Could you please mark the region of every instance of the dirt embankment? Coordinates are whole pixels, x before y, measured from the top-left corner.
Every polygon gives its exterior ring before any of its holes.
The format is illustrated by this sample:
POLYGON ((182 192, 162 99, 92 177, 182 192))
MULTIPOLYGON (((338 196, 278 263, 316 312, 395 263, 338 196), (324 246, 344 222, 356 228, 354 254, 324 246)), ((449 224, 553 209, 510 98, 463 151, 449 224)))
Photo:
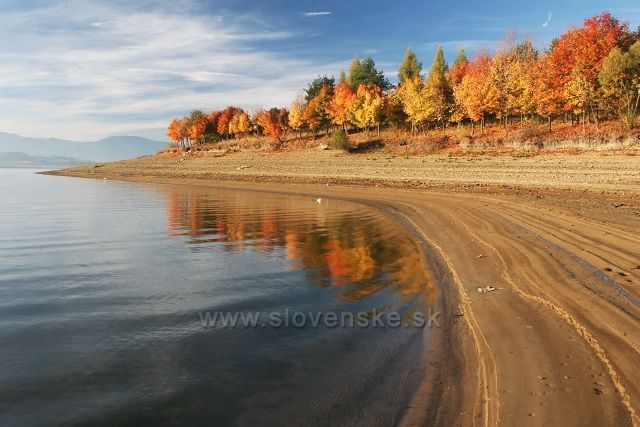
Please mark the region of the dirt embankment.
POLYGON ((347 198, 386 206, 406 221, 437 256, 441 267, 434 272, 442 285, 448 315, 439 348, 448 350, 445 354, 432 354, 428 380, 407 413, 406 424, 471 425, 640 425, 640 291, 640 157, 622 156, 453 157, 439 156, 394 157, 381 154, 348 155, 334 152, 311 151, 285 154, 243 153, 224 157, 206 156, 181 158, 153 157, 68 170, 61 173, 68 175, 202 185, 347 198))

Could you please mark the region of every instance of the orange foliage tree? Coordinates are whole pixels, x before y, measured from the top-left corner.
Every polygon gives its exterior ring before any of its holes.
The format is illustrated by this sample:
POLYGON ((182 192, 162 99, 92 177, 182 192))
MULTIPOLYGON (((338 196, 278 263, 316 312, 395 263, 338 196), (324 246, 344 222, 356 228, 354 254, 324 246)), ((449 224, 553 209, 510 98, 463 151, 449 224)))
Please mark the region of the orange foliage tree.
POLYGON ((349 110, 355 96, 355 94, 349 85, 345 82, 341 82, 335 87, 333 95, 327 105, 326 110, 333 123, 339 126, 341 126, 346 130, 346 125, 349 121, 349 110))
POLYGON ((287 115, 287 110, 284 108, 281 109, 273 108, 269 110, 260 110, 257 114, 257 121, 262 128, 265 134, 270 136, 279 144, 283 143, 281 137, 284 131, 283 121, 287 115))
POLYGON ((185 145, 184 144, 184 136, 182 132, 182 126, 181 119, 173 118, 168 127, 167 132, 167 136, 173 141, 181 146, 185 145))
POLYGON ((581 115, 584 128, 588 113, 593 113, 597 124, 598 117, 595 99, 598 88, 598 74, 604 60, 612 49, 622 42, 628 32, 627 24, 622 24, 608 12, 604 12, 584 21, 583 27, 573 28, 561 35, 553 45, 549 54, 547 64, 556 96, 564 98, 564 110, 581 115))
POLYGON ((467 117, 464 106, 461 104, 461 100, 455 97, 455 93, 458 91, 463 79, 467 72, 469 62, 463 49, 460 50, 454 63, 447 73, 447 77, 454 93, 454 101, 452 107, 452 113, 451 111, 450 121, 460 124, 467 117))
POLYGON ((329 130, 331 125, 346 127, 350 124, 368 130, 374 124, 394 124, 405 126, 410 122, 412 130, 425 124, 440 124, 444 133, 448 122, 462 123, 470 120, 473 136, 476 125, 480 125, 480 135, 485 135, 485 120, 502 121, 508 135, 511 118, 519 116, 521 125, 525 120, 546 119, 551 129, 552 119, 564 117, 583 122, 592 121, 598 126, 599 116, 618 116, 628 128, 634 125, 640 102, 640 72, 637 65, 640 61, 640 33, 630 33, 627 24, 621 23, 607 11, 585 20, 581 26, 572 28, 561 34, 541 57, 530 41, 516 42, 516 32, 508 32, 495 56, 480 51, 470 62, 462 49, 451 69, 447 68, 442 50, 438 49, 431 71, 425 79, 420 75, 421 65, 409 50, 400 71, 400 83, 391 91, 382 72, 375 69, 372 59, 353 61, 349 77, 343 76, 334 88, 334 77, 321 77, 314 80, 307 90, 307 98, 298 98, 292 103, 290 113, 284 109, 258 110, 252 119, 241 109, 233 106, 207 114, 195 111, 187 117, 172 119, 167 129, 167 137, 182 146, 214 141, 222 137, 246 135, 250 132, 262 132, 280 143, 288 129, 296 130, 309 129, 315 132, 322 128, 329 130))
POLYGON ((207 122, 207 116, 199 110, 193 110, 189 118, 189 122, 188 135, 190 140, 194 143, 198 144, 203 142, 203 138, 206 130, 207 122))
POLYGON ((328 126, 331 121, 327 112, 327 107, 331 99, 331 87, 325 85, 320 90, 317 95, 308 102, 302 112, 302 119, 307 126, 315 133, 320 127, 328 126))
POLYGON ((492 80, 491 77, 492 73, 491 66, 492 60, 486 52, 479 52, 468 65, 467 72, 456 89, 455 97, 464 108, 466 114, 472 121, 472 133, 476 122, 480 123, 481 136, 484 132, 484 122, 486 113, 496 108, 496 93, 491 87, 492 80))

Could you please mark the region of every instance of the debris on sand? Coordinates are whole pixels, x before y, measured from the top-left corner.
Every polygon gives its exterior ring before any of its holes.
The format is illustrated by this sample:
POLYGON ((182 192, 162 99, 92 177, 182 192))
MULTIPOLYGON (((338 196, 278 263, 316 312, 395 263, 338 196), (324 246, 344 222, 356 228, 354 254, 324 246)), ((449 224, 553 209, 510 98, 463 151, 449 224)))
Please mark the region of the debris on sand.
POLYGON ((490 286, 487 286, 483 287, 478 287, 477 289, 479 293, 491 292, 496 290, 496 288, 490 286))
POLYGON ((240 170, 246 169, 252 167, 249 165, 243 165, 239 166, 235 169, 240 170))

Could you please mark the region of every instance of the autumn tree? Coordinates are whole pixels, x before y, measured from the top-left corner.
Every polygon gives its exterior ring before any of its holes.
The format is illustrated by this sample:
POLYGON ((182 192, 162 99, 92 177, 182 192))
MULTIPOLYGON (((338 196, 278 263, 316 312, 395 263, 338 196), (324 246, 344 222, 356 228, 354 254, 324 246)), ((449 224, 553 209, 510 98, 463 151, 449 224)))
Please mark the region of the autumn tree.
POLYGON ((300 131, 304 127, 305 123, 303 119, 303 112, 306 104, 302 95, 298 95, 291 104, 289 112, 288 117, 289 126, 294 130, 300 131))
POLYGON ((306 127, 315 132, 332 124, 345 127, 349 122, 368 131, 373 124, 410 122, 413 130, 425 124, 440 124, 445 130, 447 121, 461 123, 467 118, 471 120, 473 134, 478 123, 483 136, 486 118, 496 118, 503 121, 507 133, 511 119, 519 115, 521 126, 526 119, 535 115, 547 119, 550 129, 554 118, 564 116, 585 126, 590 120, 598 124, 600 114, 617 115, 628 129, 634 125, 640 104, 640 32, 629 32, 628 27, 606 12, 585 20, 581 26, 570 29, 551 42, 549 49, 539 56, 530 40, 517 42, 515 32, 508 32, 494 57, 480 51, 470 62, 462 49, 452 67, 448 70, 442 51, 439 47, 427 77, 421 77, 422 66, 411 49, 407 49, 398 70, 398 87, 393 89, 371 57, 353 59, 348 74, 341 72, 337 86, 333 77, 319 76, 308 85, 303 98, 299 97, 294 101, 289 112, 282 108, 256 112, 253 120, 239 108, 231 107, 205 114, 197 110, 182 118, 170 120, 166 135, 181 146, 211 142, 230 135, 245 135, 249 132, 263 132, 280 142, 287 129, 300 130, 306 127))
POLYGON ((488 92, 485 98, 487 106, 487 111, 494 114, 496 118, 503 121, 505 133, 508 134, 508 119, 512 109, 509 98, 509 84, 510 72, 515 59, 514 50, 515 49, 516 35, 514 30, 508 30, 500 43, 497 51, 491 60, 490 84, 488 86, 488 92))
POLYGON ((518 43, 515 31, 510 30, 505 35, 491 63, 491 81, 488 98, 491 102, 490 107, 491 112, 499 119, 503 121, 505 132, 508 136, 510 116, 519 115, 522 123, 525 115, 533 113, 535 109, 535 105, 533 101, 533 69, 537 54, 531 42, 527 40, 518 43))
POLYGON ((202 111, 198 110, 193 110, 190 115, 189 120, 189 124, 188 135, 190 140, 194 143, 198 144, 203 143, 203 138, 205 133, 207 122, 207 117, 202 111))
POLYGON ((333 123, 339 126, 342 126, 346 133, 346 125, 349 120, 349 110, 355 96, 355 95, 350 86, 346 83, 338 83, 330 100, 326 106, 326 110, 333 123))
POLYGON ((286 115, 286 109, 280 109, 274 108, 270 110, 259 110, 257 114, 257 119, 265 134, 273 138, 273 140, 279 144, 282 144, 281 136, 284 130, 281 121, 283 115, 286 115))
POLYGON ((407 79, 419 77, 422 70, 422 64, 418 60, 414 52, 409 48, 407 48, 403 60, 399 66, 398 75, 398 84, 400 85, 407 79))
POLYGON ((229 129, 229 124, 235 112, 236 108, 229 106, 223 110, 220 114, 218 118, 217 125, 217 133, 223 136, 230 134, 229 129))
POLYGON ((605 107, 617 113, 625 127, 630 128, 634 126, 638 110, 640 99, 640 41, 636 41, 625 53, 619 48, 615 46, 604 60, 598 77, 602 89, 603 97, 602 103, 605 107))
POLYGON ((464 49, 460 48, 458 52, 455 60, 453 65, 449 71, 450 84, 457 85, 461 83, 462 79, 466 73, 466 69, 468 65, 469 61, 464 49))
POLYGON ((450 117, 450 121, 460 124, 467 116, 463 105, 455 94, 458 90, 458 88, 467 72, 467 68, 469 62, 464 49, 459 49, 456 59, 453 65, 447 73, 447 78, 454 94, 454 100, 450 117))
POLYGON ((183 132, 184 128, 182 124, 182 119, 173 118, 170 123, 167 130, 167 135, 170 139, 181 146, 184 146, 184 142, 187 136, 183 132))
POLYGON ((307 104, 303 110, 302 115, 302 119, 311 130, 315 133, 320 127, 327 127, 330 123, 330 118, 327 112, 327 107, 331 98, 331 91, 329 86, 324 86, 314 98, 310 101, 307 104))
POLYGON ((387 122, 396 126, 403 125, 408 121, 408 117, 404 111, 401 93, 400 94, 399 88, 388 93, 384 98, 384 106, 382 114, 382 121, 387 122))
POLYGON ((180 132, 182 136, 183 134, 183 148, 191 143, 190 136, 191 120, 190 116, 184 116, 180 121, 180 132))
POLYGON ((536 70, 538 54, 533 45, 529 40, 525 40, 517 44, 511 53, 511 59, 508 65, 506 87, 508 111, 512 114, 519 114, 521 125, 522 125, 524 117, 534 113, 536 107, 533 94, 536 76, 535 71, 536 70))
POLYGON ((411 132, 413 133, 417 127, 429 118, 429 106, 426 98, 424 95, 424 83, 420 77, 416 77, 405 80, 398 90, 399 95, 402 100, 403 109, 411 124, 411 132))
POLYGON ((564 109, 565 98, 562 93, 556 90, 555 83, 552 76, 548 73, 548 56, 545 55, 537 59, 532 71, 532 97, 535 107, 535 112, 540 116, 547 119, 548 125, 550 131, 553 117, 562 113, 564 109))
POLYGON ((553 45, 548 58, 549 72, 555 87, 554 90, 565 98, 565 110, 582 116, 583 130, 588 113, 594 113, 596 124, 598 119, 595 98, 598 92, 598 75, 604 59, 614 47, 620 43, 628 32, 627 25, 621 23, 607 12, 601 14, 585 20, 583 26, 571 29, 561 35, 553 45))
POLYGON ((234 134, 236 137, 241 136, 246 136, 250 132, 251 128, 251 122, 249 117, 247 113, 241 109, 238 109, 234 114, 232 118, 229 123, 228 129, 230 134, 234 134))
POLYGON ((206 142, 215 142, 219 140, 220 136, 217 131, 218 118, 220 117, 221 111, 213 111, 206 115, 206 121, 207 121, 204 138, 206 142))
POLYGON ((464 108, 466 114, 472 121, 472 134, 475 128, 475 123, 479 123, 482 136, 484 133, 484 126, 485 116, 495 103, 494 93, 491 89, 491 58, 484 52, 479 52, 468 65, 467 71, 456 91, 455 96, 464 108))
MULTIPOLYGON (((375 124, 379 124, 384 105, 381 89, 378 86, 361 84, 358 88, 349 109, 349 120, 357 126, 364 129, 369 133, 369 127, 375 124)), ((378 127, 378 136, 379 134, 379 125, 378 127)))

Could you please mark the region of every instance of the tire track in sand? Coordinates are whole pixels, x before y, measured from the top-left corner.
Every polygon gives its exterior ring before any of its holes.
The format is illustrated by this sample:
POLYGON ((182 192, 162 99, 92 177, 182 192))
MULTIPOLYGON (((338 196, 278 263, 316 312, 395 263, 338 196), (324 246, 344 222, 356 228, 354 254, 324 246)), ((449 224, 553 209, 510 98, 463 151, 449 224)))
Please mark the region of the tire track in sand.
MULTIPOLYGON (((626 390, 619 375, 608 358, 606 352, 595 337, 590 333, 588 329, 584 326, 568 312, 556 304, 540 296, 529 294, 518 287, 511 277, 508 271, 508 266, 504 258, 496 248, 481 238, 468 227, 468 225, 463 223, 466 230, 471 236, 494 253, 499 259, 503 269, 501 275, 510 286, 515 293, 523 299, 536 302, 553 311, 582 337, 592 349, 597 357, 603 364, 621 398, 621 402, 627 410, 629 414, 634 427, 640 426, 640 419, 631 404, 631 399, 626 390)), ((533 284, 536 288, 540 289, 538 285, 533 284)))

